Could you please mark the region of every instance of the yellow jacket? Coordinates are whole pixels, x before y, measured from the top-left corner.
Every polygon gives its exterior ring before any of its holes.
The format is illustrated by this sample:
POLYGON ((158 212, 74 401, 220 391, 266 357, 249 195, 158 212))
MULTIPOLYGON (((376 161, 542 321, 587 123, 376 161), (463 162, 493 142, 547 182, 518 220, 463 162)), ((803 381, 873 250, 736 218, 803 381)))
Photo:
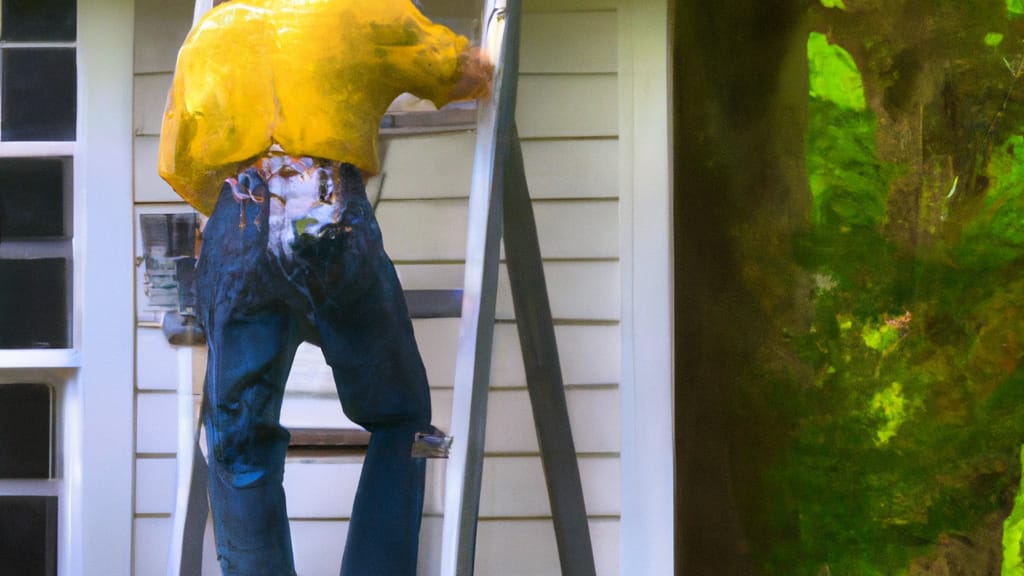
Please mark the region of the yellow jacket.
POLYGON ((377 144, 378 126, 390 102, 402 92, 411 92, 440 106, 448 103, 449 93, 460 79, 460 55, 467 49, 468 39, 430 21, 408 0, 232 0, 208 12, 192 31, 179 52, 176 71, 163 120, 158 171, 177 193, 203 214, 212 211, 223 180, 251 164, 276 142, 290 155, 315 157, 350 163, 371 175, 379 171, 377 144))

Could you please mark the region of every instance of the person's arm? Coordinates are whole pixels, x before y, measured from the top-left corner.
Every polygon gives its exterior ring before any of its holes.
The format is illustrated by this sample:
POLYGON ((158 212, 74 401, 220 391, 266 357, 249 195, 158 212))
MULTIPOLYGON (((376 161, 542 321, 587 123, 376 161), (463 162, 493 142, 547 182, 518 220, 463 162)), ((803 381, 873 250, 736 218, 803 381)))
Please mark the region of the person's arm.
POLYGON ((394 0, 394 4, 387 4, 395 11, 390 15, 393 19, 385 26, 379 26, 371 38, 378 48, 386 52, 389 64, 396 72, 392 88, 431 100, 438 108, 452 101, 480 99, 489 95, 493 65, 488 55, 479 48, 470 46, 467 38, 442 25, 432 22, 417 9, 410 0, 394 0))

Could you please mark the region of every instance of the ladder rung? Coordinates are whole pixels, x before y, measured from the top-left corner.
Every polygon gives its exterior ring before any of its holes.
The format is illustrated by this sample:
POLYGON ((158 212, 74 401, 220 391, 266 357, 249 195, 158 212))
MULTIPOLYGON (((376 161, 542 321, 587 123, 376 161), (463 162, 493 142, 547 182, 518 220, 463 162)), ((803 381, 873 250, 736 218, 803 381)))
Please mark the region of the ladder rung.
POLYGON ((446 290, 405 290, 405 296, 411 318, 458 318, 461 314, 463 293, 462 289, 448 289, 446 290))
MULTIPOLYGON (((320 451, 357 453, 367 449, 372 434, 362 429, 315 428, 293 428, 289 430, 290 435, 289 450, 310 451, 320 451)), ((436 428, 431 432, 417 433, 412 448, 413 456, 419 458, 448 458, 452 439, 436 428)))
POLYGON ((303 448, 348 449, 365 448, 369 443, 370 433, 361 429, 314 428, 289 428, 290 437, 289 449, 303 448))

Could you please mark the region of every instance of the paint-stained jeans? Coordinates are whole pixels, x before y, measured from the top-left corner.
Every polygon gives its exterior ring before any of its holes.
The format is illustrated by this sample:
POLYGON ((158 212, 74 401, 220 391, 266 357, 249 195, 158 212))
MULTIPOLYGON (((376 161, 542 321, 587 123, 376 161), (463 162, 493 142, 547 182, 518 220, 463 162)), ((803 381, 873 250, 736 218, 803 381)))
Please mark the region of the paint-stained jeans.
POLYGON ((268 194, 256 170, 247 170, 238 179, 253 195, 243 201, 226 185, 204 232, 202 252, 197 268, 197 296, 209 347, 203 415, 209 447, 210 495, 219 560, 225 576, 287 576, 295 573, 282 481, 289 434, 279 423, 284 386, 297 346, 305 340, 319 345, 332 371, 345 415, 373 433, 356 495, 341 571, 344 576, 414 576, 424 487, 424 461, 409 455, 415 433, 430 431, 431 410, 427 380, 415 341, 404 297, 392 263, 383 250, 381 235, 357 170, 342 164, 339 171, 344 212, 340 222, 322 231, 318 237, 302 236, 295 242, 291 263, 268 250, 268 194))

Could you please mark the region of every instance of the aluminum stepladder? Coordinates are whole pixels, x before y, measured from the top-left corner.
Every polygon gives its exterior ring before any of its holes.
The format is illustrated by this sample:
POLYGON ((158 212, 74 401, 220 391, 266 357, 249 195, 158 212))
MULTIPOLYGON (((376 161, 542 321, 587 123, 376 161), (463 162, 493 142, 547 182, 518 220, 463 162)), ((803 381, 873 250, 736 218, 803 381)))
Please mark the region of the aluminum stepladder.
MULTIPOLYGON (((596 572, 577 459, 572 435, 536 227, 515 120, 521 13, 520 0, 486 0, 483 13, 484 40, 495 62, 492 98, 480 105, 467 225, 467 249, 450 434, 455 438, 447 465, 441 564, 441 576, 471 576, 473 572, 484 452, 484 437, 494 332, 500 242, 504 234, 506 261, 527 382, 551 508, 562 574, 568 576, 594 576, 596 572)), ((208 513, 206 463, 200 449, 198 430, 179 430, 178 496, 174 516, 168 576, 200 576, 204 532, 208 513), (187 459, 192 465, 179 465, 187 459)), ((189 381, 187 395, 179 391, 179 412, 191 421, 194 408, 189 381)), ((194 24, 213 5, 212 0, 196 0, 194 24)), ((432 306, 415 306, 410 298, 410 310, 432 306)))
POLYGON ((536 227, 515 119, 518 78, 521 0, 486 0, 482 20, 486 27, 484 41, 495 61, 493 97, 480 105, 469 207, 463 301, 455 377, 451 434, 455 439, 447 466, 441 564, 441 576, 468 576, 473 574, 484 450, 484 438, 495 313, 500 241, 504 235, 505 254, 528 387, 552 514, 563 576, 593 576, 596 570, 569 418, 536 227))

